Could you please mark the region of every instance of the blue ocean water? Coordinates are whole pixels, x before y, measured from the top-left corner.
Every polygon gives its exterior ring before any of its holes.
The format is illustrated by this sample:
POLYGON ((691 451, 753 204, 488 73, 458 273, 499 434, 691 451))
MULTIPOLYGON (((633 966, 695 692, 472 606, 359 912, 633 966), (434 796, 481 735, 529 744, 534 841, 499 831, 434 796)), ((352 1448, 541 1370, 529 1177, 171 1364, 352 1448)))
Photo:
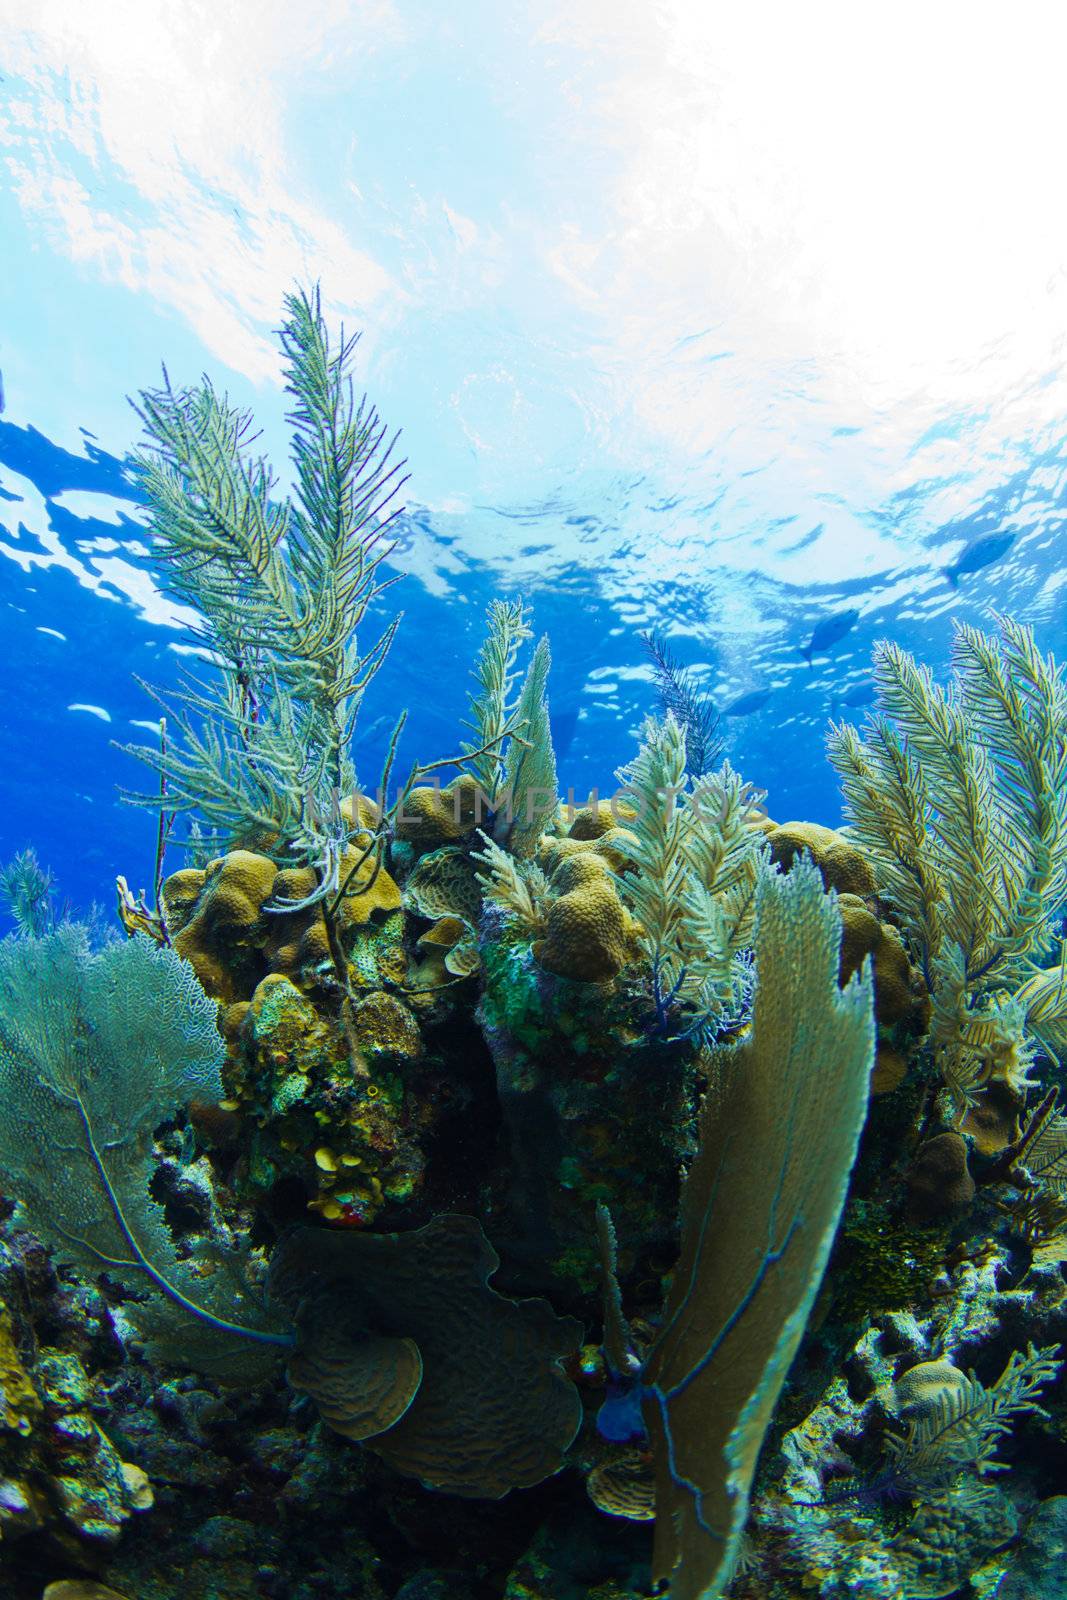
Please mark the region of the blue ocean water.
POLYGON ((524 594, 554 649, 551 695, 564 788, 609 787, 655 697, 640 631, 656 627, 724 711, 729 758, 767 794, 772 817, 837 820, 839 801, 821 749, 829 716, 864 714, 872 642, 889 636, 943 674, 955 616, 980 623, 998 608, 1035 625, 1044 648, 1063 652, 1061 535, 1067 410, 1067 238, 1049 194, 1057 182, 1060 18, 1045 17, 1043 43, 955 6, 898 12, 778 7, 770 29, 743 8, 577 4, 503 8, 472 0, 459 19, 422 0, 356 6, 337 0, 298 24, 282 6, 233 5, 208 28, 154 3, 90 13, 66 0, 12 27, 6 66, 0 223, 7 314, 0 329, 0 594, 4 684, 0 859, 32 842, 76 903, 110 899, 116 871, 136 882, 151 873, 152 820, 119 800, 140 772, 113 744, 146 735, 155 710, 134 679, 172 685, 188 641, 146 565, 143 528, 120 462, 139 432, 125 398, 157 382, 162 361, 179 384, 207 373, 255 415, 285 490, 287 434, 273 329, 292 283, 320 282, 329 323, 363 330, 358 376, 400 440, 412 473, 392 567, 405 578, 387 597, 406 613, 394 651, 367 698, 356 755, 363 775, 376 772, 388 719, 409 707, 401 759, 435 760, 455 749, 487 599, 524 594), (1005 545, 953 587, 941 570, 991 534, 1005 545), (809 664, 802 653, 819 628, 856 615, 854 625, 809 664))
MULTIPOLYGON (((451 520, 411 506, 399 520, 393 567, 405 576, 389 594, 404 614, 397 643, 366 698, 354 748, 361 781, 373 789, 397 709, 409 708, 399 767, 458 751, 473 660, 487 602, 494 595, 524 593, 554 652, 550 696, 562 789, 611 791, 614 770, 632 754, 636 730, 657 699, 640 631, 656 627, 720 707, 729 760, 763 789, 771 816, 836 822, 841 815, 836 786, 822 751, 829 718, 863 719, 871 698, 869 666, 873 641, 889 636, 944 676, 955 618, 984 626, 998 610, 1036 623, 1041 646, 1061 655, 1067 648, 1059 591, 1067 442, 1050 431, 1018 443, 1009 471, 977 459, 953 487, 973 489, 973 502, 918 543, 900 536, 899 564, 842 581, 820 557, 820 528, 794 516, 775 529, 755 530, 740 520, 740 509, 645 503, 650 485, 640 480, 602 485, 598 494, 520 506, 488 505, 451 520), (808 581, 773 579, 758 572, 759 548, 774 540, 799 553, 808 581), (646 575, 633 588, 625 581, 635 553, 623 529, 635 504, 643 505, 646 575), (984 564, 971 573, 945 574, 965 551, 984 564), (467 553, 474 542, 493 545, 492 565, 467 553), (739 542, 751 564, 747 569, 724 565, 739 542), (692 522, 682 562, 674 535, 682 522, 692 522), (820 649, 820 633, 849 630, 820 649)), ((31 843, 75 905, 110 904, 117 871, 138 882, 151 875, 155 819, 123 798, 147 776, 116 744, 153 738, 154 705, 137 680, 166 689, 176 684, 184 636, 153 581, 139 513, 121 461, 84 429, 82 451, 64 449, 31 425, 0 421, 2 665, 4 697, 0 860, 31 843)), ((847 506, 858 522, 878 517, 903 529, 925 522, 946 486, 919 474, 918 465, 885 507, 847 506)))

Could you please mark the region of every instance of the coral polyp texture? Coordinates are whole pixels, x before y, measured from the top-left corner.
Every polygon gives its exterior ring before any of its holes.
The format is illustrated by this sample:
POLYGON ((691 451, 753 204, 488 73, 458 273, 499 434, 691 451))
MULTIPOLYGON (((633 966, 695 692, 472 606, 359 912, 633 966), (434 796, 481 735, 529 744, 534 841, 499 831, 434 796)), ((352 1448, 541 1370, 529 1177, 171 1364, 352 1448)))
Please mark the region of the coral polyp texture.
POLYGON ((1067 1121, 1057 1098, 1067 1040, 1067 687, 1024 626, 959 630, 947 684, 890 642, 876 648, 874 710, 865 727, 830 730, 846 819, 770 821, 758 790, 723 759, 715 707, 657 634, 645 639, 664 714, 646 719, 612 796, 561 799, 551 733, 551 653, 520 598, 492 600, 463 723, 447 750, 398 766, 406 713, 393 704, 376 801, 357 782, 354 732, 398 623, 383 611, 399 465, 377 411, 353 391, 354 340, 329 338, 316 292, 289 296, 281 336, 293 431, 292 494, 251 449, 250 420, 207 383, 143 393, 144 446, 135 461, 159 577, 192 612, 198 661, 145 749, 158 821, 156 860, 119 886, 116 936, 72 924, 58 908, 52 871, 26 850, 0 874, 15 931, 0 947, 0 1590, 7 1597, 245 1600, 794 1600, 1034 1597, 1064 1528, 1067 1416, 1058 1375, 1067 1333, 1067 1121))

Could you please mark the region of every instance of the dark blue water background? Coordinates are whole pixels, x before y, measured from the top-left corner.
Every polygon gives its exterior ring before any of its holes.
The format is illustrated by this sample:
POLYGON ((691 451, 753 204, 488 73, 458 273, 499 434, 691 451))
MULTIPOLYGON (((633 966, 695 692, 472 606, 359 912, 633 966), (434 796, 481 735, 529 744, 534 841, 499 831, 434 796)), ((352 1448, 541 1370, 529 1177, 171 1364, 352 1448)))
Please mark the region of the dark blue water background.
MULTIPOLYGON (((945 675, 954 617, 988 626, 996 609, 1036 621, 1041 646, 1067 656, 1059 582, 1067 441, 1054 432, 1018 447, 999 482, 984 472, 969 509, 912 546, 898 567, 845 584, 813 560, 813 581, 802 586, 760 576, 757 532, 749 571, 723 571, 715 553, 722 530, 709 506, 701 558, 684 577, 651 581, 637 593, 616 581, 632 559, 627 537, 613 543, 613 528, 649 488, 639 479, 615 485, 602 502, 478 509, 479 538, 492 537, 495 559, 492 571, 468 555, 465 526, 407 507, 393 565, 416 568, 387 597, 405 612, 399 639, 366 699, 356 753, 362 783, 374 786, 389 719, 409 707, 400 761, 436 759, 459 748, 472 660, 482 636, 485 605, 494 594, 524 593, 553 649, 551 692, 562 788, 611 790, 613 772, 632 755, 641 719, 656 703, 638 632, 652 626, 668 631, 677 654, 738 713, 724 721, 729 758, 767 792, 771 816, 835 822, 841 817, 836 784, 822 751, 830 715, 862 720, 872 643, 889 636, 945 675), (939 570, 966 542, 1004 528, 1015 535, 1009 550, 953 587, 939 570), (857 626, 808 666, 802 653, 819 621, 851 609, 861 612, 857 626), (728 631, 733 638, 729 681, 720 672, 719 641, 728 631), (752 630, 738 674, 736 636, 739 614, 752 630), (426 583, 421 573, 447 568, 449 584, 426 583), (559 559, 561 524, 569 558, 559 559)), ((120 460, 99 448, 85 429, 82 455, 59 447, 34 429, 0 419, 0 489, 13 512, 32 487, 47 509, 49 561, 33 561, 44 552, 39 515, 32 530, 12 515, 0 573, 3 708, 0 780, 0 861, 32 843, 76 906, 112 902, 117 871, 137 887, 151 883, 155 818, 122 802, 121 791, 151 777, 111 742, 152 737, 132 724, 155 714, 136 677, 166 687, 176 681, 181 631, 146 620, 125 582, 107 582, 108 556, 144 566, 144 532, 128 506, 95 518, 90 496, 132 497, 120 460)), ((929 503, 935 486, 917 477, 869 515, 906 524, 929 503)), ((675 507, 666 499, 649 515, 647 541, 668 540, 675 507)), ((796 548, 818 541, 818 527, 796 526, 796 548)))

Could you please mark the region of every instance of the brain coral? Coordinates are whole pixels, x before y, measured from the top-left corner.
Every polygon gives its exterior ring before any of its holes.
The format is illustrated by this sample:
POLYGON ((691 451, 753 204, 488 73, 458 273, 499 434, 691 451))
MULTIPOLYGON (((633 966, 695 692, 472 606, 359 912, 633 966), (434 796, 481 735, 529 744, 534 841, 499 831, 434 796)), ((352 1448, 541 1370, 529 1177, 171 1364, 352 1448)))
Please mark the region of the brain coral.
POLYGON ((266 969, 261 949, 266 932, 264 906, 273 894, 278 867, 269 858, 242 849, 211 861, 203 872, 188 869, 170 876, 163 887, 163 905, 178 953, 191 963, 206 993, 228 1005, 249 997, 266 969))
POLYGON ((810 853, 823 878, 826 887, 836 889, 841 893, 864 897, 874 895, 876 886, 873 870, 865 854, 841 832, 815 823, 792 821, 774 827, 767 832, 772 860, 788 871, 798 853, 805 851, 810 853))
POLYGON ((655 1517, 655 1480, 650 1461, 636 1450, 627 1452, 594 1466, 586 1481, 587 1493, 598 1509, 610 1515, 638 1521, 653 1521, 655 1517))
POLYGON ((600 982, 613 980, 632 957, 631 920, 613 884, 607 864, 587 847, 562 858, 553 872, 549 888, 556 896, 549 908, 544 939, 534 943, 534 956, 545 970, 579 981, 600 982))
POLYGON ((478 784, 472 777, 463 774, 446 787, 427 786, 414 788, 406 798, 396 821, 395 830, 398 839, 414 846, 420 852, 458 841, 485 821, 486 808, 478 784))

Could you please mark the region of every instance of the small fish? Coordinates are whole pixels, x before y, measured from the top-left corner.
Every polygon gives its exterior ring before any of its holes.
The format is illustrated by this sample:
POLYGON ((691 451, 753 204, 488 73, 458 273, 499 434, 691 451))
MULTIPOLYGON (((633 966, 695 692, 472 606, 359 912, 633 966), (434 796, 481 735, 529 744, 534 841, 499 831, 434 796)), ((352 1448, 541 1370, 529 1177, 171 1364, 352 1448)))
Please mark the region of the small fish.
POLYGON ((581 706, 563 706, 558 711, 554 710, 550 712, 550 728, 554 752, 557 759, 561 759, 567 755, 573 743, 579 722, 581 706))
POLYGON ((383 739, 392 729, 394 721, 385 715, 376 718, 367 725, 365 729, 358 728, 353 743, 353 749, 375 744, 379 739, 383 739))
POLYGON ((877 695, 876 685, 870 680, 864 680, 850 688, 844 695, 834 694, 831 700, 831 715, 836 717, 841 709, 846 707, 855 709, 873 703, 877 695))
POLYGON ((956 561, 941 570, 953 588, 957 588, 960 575, 975 572, 999 559, 1014 543, 1015 533, 996 532, 982 535, 970 541, 965 547, 956 561))
POLYGON ((730 717, 750 715, 759 710, 767 703, 772 693, 770 689, 753 690, 742 696, 730 705, 724 708, 723 715, 730 717))
POLYGON ((860 613, 854 608, 826 617, 816 625, 808 645, 800 650, 807 662, 810 670, 813 666, 814 654, 823 652, 846 636, 853 628, 859 619, 860 613))

